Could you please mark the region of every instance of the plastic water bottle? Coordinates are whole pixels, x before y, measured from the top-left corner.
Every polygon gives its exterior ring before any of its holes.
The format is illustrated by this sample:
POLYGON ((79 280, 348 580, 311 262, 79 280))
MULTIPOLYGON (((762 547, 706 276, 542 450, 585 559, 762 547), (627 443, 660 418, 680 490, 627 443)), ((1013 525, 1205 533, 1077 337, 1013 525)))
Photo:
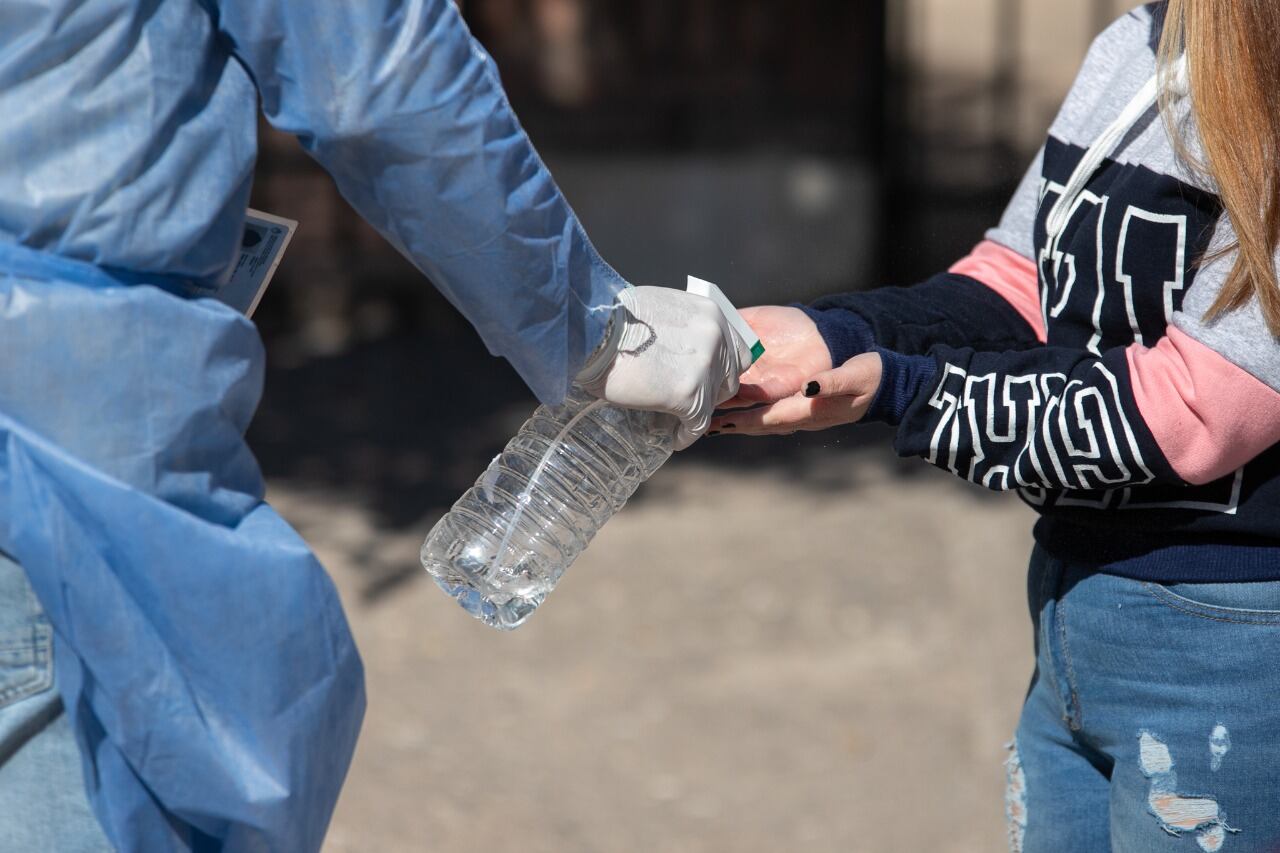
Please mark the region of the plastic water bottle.
MULTIPOLYGON (((428 534, 420 552, 421 561, 436 582, 474 616, 495 627, 508 630, 519 626, 540 604, 599 529, 671 455, 679 420, 671 415, 620 408, 603 402, 575 385, 561 406, 540 406, 478 480, 428 534)), ((714 299, 758 359, 764 348, 716 286, 691 277, 689 291, 714 299)))
POLYGON ((670 415, 625 409, 607 404, 574 386, 562 406, 540 406, 478 480, 432 530, 420 550, 423 564, 440 586, 474 616, 501 630, 516 628, 539 605, 598 530, 671 455, 678 419, 670 415))

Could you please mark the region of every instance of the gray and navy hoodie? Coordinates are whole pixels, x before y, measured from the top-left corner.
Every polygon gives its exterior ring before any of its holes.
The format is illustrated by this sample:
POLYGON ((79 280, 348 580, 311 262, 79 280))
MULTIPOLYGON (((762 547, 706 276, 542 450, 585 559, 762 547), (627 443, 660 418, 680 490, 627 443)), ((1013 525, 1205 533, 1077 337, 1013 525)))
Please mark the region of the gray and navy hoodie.
MULTIPOLYGON (((921 285, 826 297, 808 308, 839 364, 860 352, 877 348, 885 360, 884 380, 869 417, 897 424, 895 447, 991 489, 1016 491, 1041 514, 1034 535, 1053 555, 1126 576, 1164 581, 1280 579, 1280 350, 1255 303, 1211 323, 1205 317, 1237 255, 1205 259, 1234 240, 1216 192, 1179 159, 1157 107, 1138 93, 1152 91, 1163 4, 1152 4, 1123 16, 1096 39, 1048 137, 1001 219, 970 255, 921 285)), ((1174 99, 1174 122, 1193 156, 1199 151, 1188 98, 1174 99)))

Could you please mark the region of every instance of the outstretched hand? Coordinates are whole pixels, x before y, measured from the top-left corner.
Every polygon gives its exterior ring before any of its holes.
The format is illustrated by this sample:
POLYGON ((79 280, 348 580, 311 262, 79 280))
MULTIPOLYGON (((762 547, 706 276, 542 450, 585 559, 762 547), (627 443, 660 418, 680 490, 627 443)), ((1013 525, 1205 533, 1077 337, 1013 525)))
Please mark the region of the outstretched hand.
POLYGON ((725 413, 713 419, 710 428, 711 433, 754 435, 790 434, 799 431, 816 431, 861 420, 874 400, 880 386, 883 369, 882 357, 874 351, 857 356, 836 368, 809 375, 803 380, 801 393, 786 397, 759 408, 725 413))
POLYGON ((882 360, 876 352, 860 355, 840 366, 833 366, 828 347, 811 318, 796 307, 764 306, 743 309, 740 313, 761 338, 766 353, 743 375, 737 395, 718 406, 721 411, 743 409, 720 415, 710 423, 711 432, 750 435, 785 434, 803 430, 819 430, 860 420, 876 396, 882 375, 882 360))
POLYGON ((741 384, 735 396, 719 405, 719 409, 734 409, 773 402, 798 394, 811 376, 833 368, 829 350, 813 321, 802 311, 796 308, 777 306, 759 306, 740 310, 742 317, 760 337, 765 349, 763 356, 741 377, 741 384))

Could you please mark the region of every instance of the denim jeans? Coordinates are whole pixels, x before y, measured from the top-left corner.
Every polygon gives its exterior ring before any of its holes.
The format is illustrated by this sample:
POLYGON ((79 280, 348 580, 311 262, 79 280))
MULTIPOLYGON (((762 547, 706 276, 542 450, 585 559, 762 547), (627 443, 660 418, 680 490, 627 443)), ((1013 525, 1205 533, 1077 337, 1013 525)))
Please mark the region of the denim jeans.
POLYGON ((1019 853, 1119 853, 1280 851, 1280 582, 1161 585, 1117 577, 1062 563, 1038 548, 1031 559, 1027 590, 1035 633, 1036 668, 1006 765, 1010 849, 1019 853))
POLYGON ((79 751, 54 684, 52 631, 20 566, 0 553, 0 851, 54 851, 72 853, 107 851, 111 848, 91 810, 85 792, 79 751))

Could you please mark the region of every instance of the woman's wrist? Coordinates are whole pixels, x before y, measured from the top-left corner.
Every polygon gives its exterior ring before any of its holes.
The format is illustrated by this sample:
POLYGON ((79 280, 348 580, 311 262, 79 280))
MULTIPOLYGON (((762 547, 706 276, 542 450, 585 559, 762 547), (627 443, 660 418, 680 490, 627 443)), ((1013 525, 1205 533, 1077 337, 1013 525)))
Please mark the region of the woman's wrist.
POLYGON ((838 308, 817 309, 795 302, 792 306, 804 312, 815 324, 831 355, 832 366, 839 366, 855 356, 872 350, 876 345, 870 324, 858 314, 848 309, 838 308))
POLYGON ((900 424, 908 408, 924 387, 931 385, 937 371, 935 359, 931 356, 906 355, 878 347, 872 348, 881 358, 881 379, 876 395, 862 420, 866 422, 881 422, 896 426, 900 424))

